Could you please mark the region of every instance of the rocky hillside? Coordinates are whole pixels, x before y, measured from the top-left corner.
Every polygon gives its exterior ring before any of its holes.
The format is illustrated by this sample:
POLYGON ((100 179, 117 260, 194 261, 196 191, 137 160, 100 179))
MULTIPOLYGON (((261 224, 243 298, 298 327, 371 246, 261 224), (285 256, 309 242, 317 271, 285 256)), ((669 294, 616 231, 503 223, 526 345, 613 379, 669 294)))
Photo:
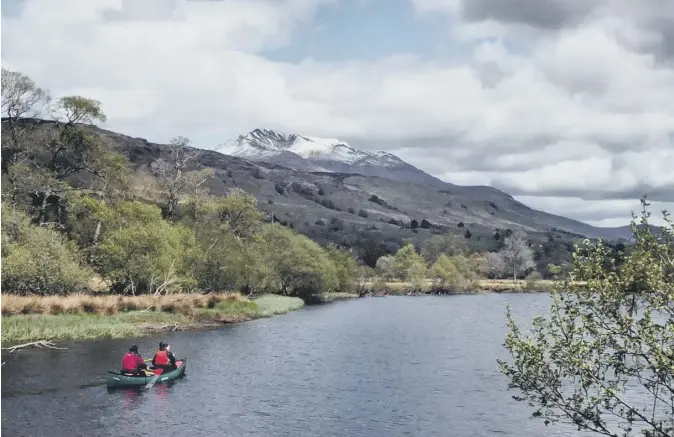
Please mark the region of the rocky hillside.
MULTIPOLYGON (((615 238, 628 238, 631 234, 629 227, 613 228, 597 228, 578 221, 532 209, 517 201, 510 195, 488 186, 460 186, 444 182, 403 161, 394 155, 383 151, 373 152, 359 150, 342 141, 331 139, 308 137, 295 134, 284 134, 268 130, 257 129, 247 134, 240 136, 233 145, 221 152, 261 164, 273 164, 304 172, 324 172, 326 177, 335 172, 333 177, 348 181, 347 185, 369 193, 376 195, 390 206, 395 206, 399 211, 389 208, 384 211, 372 211, 376 214, 383 213, 383 219, 410 220, 414 212, 435 224, 450 226, 461 222, 488 228, 521 227, 530 231, 555 229, 590 237, 615 238), (341 174, 361 175, 361 177, 344 178, 341 174), (413 183, 417 186, 402 185, 395 182, 413 183)), ((343 206, 373 207, 371 203, 351 205, 347 199, 340 197, 343 206)))
MULTIPOLYGON (((572 241, 584 236, 609 238, 630 237, 629 228, 597 228, 581 222, 531 209, 509 195, 491 187, 477 186, 461 186, 445 183, 408 164, 389 153, 360 151, 342 142, 257 130, 239 138, 234 148, 225 151, 232 155, 211 151, 203 151, 191 169, 212 168, 215 174, 207 183, 212 194, 223 195, 235 187, 256 195, 260 209, 266 212, 268 219, 290 226, 322 243, 332 241, 358 250, 362 258, 372 261, 378 256, 397 249, 405 242, 419 243, 435 233, 453 233, 464 236, 468 244, 480 250, 497 249, 506 230, 526 230, 534 239, 562 247, 568 252, 572 241)), ((113 132, 92 127, 111 148, 127 157, 135 193, 150 200, 157 198, 156 183, 150 173, 151 163, 168 152, 165 146, 113 132)), ((48 128, 50 122, 42 122, 41 126, 48 128)))

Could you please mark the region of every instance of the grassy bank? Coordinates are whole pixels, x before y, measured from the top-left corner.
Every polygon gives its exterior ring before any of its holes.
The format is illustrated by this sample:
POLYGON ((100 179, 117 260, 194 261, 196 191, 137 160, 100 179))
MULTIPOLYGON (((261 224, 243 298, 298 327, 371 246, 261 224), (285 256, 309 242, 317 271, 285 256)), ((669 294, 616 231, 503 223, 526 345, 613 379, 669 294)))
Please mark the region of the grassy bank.
POLYGON ((501 293, 542 292, 546 292, 552 290, 556 282, 552 280, 504 280, 480 279, 463 285, 460 287, 438 287, 432 280, 426 280, 416 285, 410 282, 396 281, 374 281, 365 283, 365 290, 372 295, 393 295, 420 294, 439 293, 443 294, 466 293, 488 293, 492 292, 501 293))
POLYGON ((195 329, 227 323, 239 322, 281 314, 301 308, 305 304, 301 299, 274 295, 265 295, 250 301, 236 292, 204 295, 179 294, 168 296, 142 296, 134 297, 75 295, 64 297, 52 297, 2 295, 2 345, 43 340, 73 340, 132 337, 163 331, 195 329))

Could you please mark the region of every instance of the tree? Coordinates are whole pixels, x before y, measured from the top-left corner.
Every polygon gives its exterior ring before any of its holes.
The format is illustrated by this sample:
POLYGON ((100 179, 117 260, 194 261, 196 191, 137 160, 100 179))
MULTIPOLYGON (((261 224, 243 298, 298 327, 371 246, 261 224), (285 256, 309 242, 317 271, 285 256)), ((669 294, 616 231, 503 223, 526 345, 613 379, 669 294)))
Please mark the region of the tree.
POLYGON ((104 190, 122 188, 125 181, 124 158, 108 149, 100 135, 92 131, 89 126, 96 121, 106 121, 105 116, 98 101, 78 96, 66 96, 59 99, 52 106, 47 92, 37 87, 33 81, 24 74, 2 70, 2 106, 4 115, 3 126, 2 171, 8 186, 3 186, 3 197, 8 200, 11 207, 17 207, 21 203, 33 212, 36 223, 42 225, 52 221, 61 225, 66 205, 62 200, 72 189, 83 189, 86 181, 86 190, 104 190), (51 120, 47 122, 28 118, 44 112, 46 108, 51 120))
POLYGON ((331 244, 326 247, 327 254, 331 261, 335 265, 339 291, 344 292, 353 292, 355 289, 356 283, 359 273, 359 267, 355 259, 350 252, 333 244, 331 244))
POLYGON ((410 223, 410 228, 413 229, 417 229, 419 226, 419 224, 417 220, 416 219, 412 219, 410 223))
POLYGON ((394 279, 396 275, 393 265, 393 256, 389 255, 385 255, 377 259, 375 267, 375 272, 382 277, 389 280, 394 279))
POLYGON ((392 263, 392 268, 397 278, 407 281, 413 282, 415 286, 426 277, 426 264, 422 257, 415 251, 414 245, 408 244, 403 247, 393 256, 392 263))
POLYGON ((22 119, 36 116, 41 113, 50 101, 48 92, 38 87, 32 79, 22 73, 12 71, 2 68, 1 76, 2 100, 2 113, 4 118, 2 122, 2 132, 7 134, 2 143, 2 159, 3 173, 6 173, 7 166, 19 164, 25 157, 25 152, 21 145, 21 138, 28 128, 28 124, 22 123, 22 119))
POLYGON ((65 294, 83 289, 93 273, 89 268, 85 267, 73 244, 66 241, 62 235, 49 227, 39 227, 32 224, 29 217, 22 212, 8 208, 3 203, 1 216, 2 222, 2 292, 54 294, 65 294))
POLYGON ((146 292, 157 294, 169 292, 172 287, 183 289, 195 285, 189 267, 191 258, 198 258, 198 248, 193 231, 179 224, 172 224, 162 219, 158 207, 152 207, 148 209, 149 214, 146 221, 135 221, 130 224, 110 231, 95 249, 96 257, 99 261, 101 275, 112 282, 112 288, 122 292, 129 292, 133 294, 146 292))
POLYGON ((423 242, 421 249, 421 254, 428 263, 432 265, 438 259, 440 255, 444 254, 450 257, 464 252, 466 248, 465 240, 453 234, 442 234, 440 235, 435 235, 423 242))
POLYGON ((554 279, 558 279, 559 276, 562 272, 562 267, 551 263, 547 265, 546 270, 549 276, 554 279))
POLYGON ((424 229, 428 229, 431 227, 431 223, 427 220, 426 219, 422 219, 420 225, 421 228, 424 229))
POLYGON ((478 271, 485 276, 492 278, 498 278, 502 276, 505 271, 505 267, 504 263, 503 258, 499 253, 489 252, 484 254, 478 262, 478 271))
POLYGON ((162 196, 164 207, 164 214, 167 219, 172 220, 177 219, 177 206, 181 198, 186 192, 188 188, 188 181, 185 174, 189 164, 197 159, 200 154, 198 150, 190 147, 188 138, 181 136, 171 139, 168 149, 168 158, 159 158, 151 164, 151 169, 153 174, 159 181, 163 189, 162 196))
POLYGON ((512 274, 514 282, 517 278, 518 274, 526 270, 535 266, 532 252, 528 245, 527 236, 523 231, 518 231, 505 238, 503 247, 499 253, 503 261, 506 271, 512 274))
POLYGON ((339 284, 336 269, 325 250, 315 242, 284 227, 271 225, 265 225, 262 230, 261 237, 264 244, 263 262, 274 273, 269 285, 272 291, 309 300, 315 299, 318 294, 335 290, 339 284))
POLYGON ((472 283, 476 278, 476 269, 474 263, 470 260, 462 255, 458 255, 450 257, 442 253, 437 260, 432 266, 430 272, 431 277, 436 281, 436 286, 443 288, 449 287, 454 290, 465 289, 469 288, 472 283))
MULTIPOLYGON (((611 250, 601 242, 586 241, 576 248, 569 280, 556 289, 548 317, 535 317, 530 336, 525 336, 515 322, 510 310, 507 314, 509 330, 504 344, 514 360, 510 363, 498 360, 501 370, 510 380, 510 387, 517 389, 523 394, 515 400, 525 401, 536 408, 534 415, 547 423, 564 422, 574 424, 580 429, 607 436, 632 436, 638 434, 663 437, 674 437, 674 294, 674 227, 664 211, 665 224, 657 235, 647 226, 637 228, 635 219, 631 224, 635 240, 632 253, 626 256, 621 266, 605 269, 606 261, 611 259, 611 250)), ((647 202, 643 199, 642 224, 648 225, 647 202)))

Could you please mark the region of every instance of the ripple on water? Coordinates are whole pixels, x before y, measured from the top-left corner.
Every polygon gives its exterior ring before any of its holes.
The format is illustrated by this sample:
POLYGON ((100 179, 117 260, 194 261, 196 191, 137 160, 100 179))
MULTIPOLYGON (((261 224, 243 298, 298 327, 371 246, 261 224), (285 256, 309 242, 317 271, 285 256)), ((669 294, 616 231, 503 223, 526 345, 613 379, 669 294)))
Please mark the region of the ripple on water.
POLYGON ((6 357, 2 371, 2 434, 10 436, 154 436, 158 427, 167 435, 286 436, 440 436, 467 437, 491 435, 525 437, 580 435, 572 427, 545 428, 542 423, 529 420, 530 409, 511 400, 504 378, 499 374, 495 358, 504 356, 505 304, 510 303, 518 317, 530 318, 545 311, 550 299, 543 294, 430 297, 399 297, 364 299, 311 308, 274 318, 230 326, 215 331, 171 333, 161 338, 152 338, 67 344, 68 351, 25 351, 6 357), (146 390, 105 390, 105 372, 117 364, 129 344, 136 343, 148 358, 160 340, 170 341, 175 354, 188 357, 187 377, 168 385, 158 384, 146 390))

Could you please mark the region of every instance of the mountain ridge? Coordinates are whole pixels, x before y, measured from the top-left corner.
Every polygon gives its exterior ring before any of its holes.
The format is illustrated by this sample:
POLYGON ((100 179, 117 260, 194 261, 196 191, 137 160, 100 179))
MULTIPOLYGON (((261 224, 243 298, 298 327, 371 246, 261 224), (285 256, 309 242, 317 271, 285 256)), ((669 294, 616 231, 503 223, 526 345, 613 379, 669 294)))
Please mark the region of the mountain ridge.
MULTIPOLYGON (((293 156, 301 163, 315 164, 288 150, 268 156, 262 160, 237 157, 213 150, 201 149, 202 154, 191 163, 190 169, 212 168, 215 172, 206 185, 212 195, 224 195, 232 189, 241 188, 257 197, 259 208, 267 214, 322 242, 337 241, 344 245, 359 244, 369 241, 394 247, 405 241, 419 243, 434 233, 457 233, 488 251, 499 244, 499 235, 508 230, 522 229, 539 241, 568 241, 586 237, 611 239, 632 237, 628 227, 614 228, 598 228, 579 221, 533 209, 495 188, 486 186, 460 186, 444 182, 400 160, 399 166, 394 169, 371 165, 351 166, 342 171, 337 168, 301 169, 276 160, 280 156, 293 156), (413 222, 426 227, 413 228, 413 222)), ((111 149, 127 157, 131 177, 138 187, 145 187, 143 196, 153 192, 150 166, 155 159, 169 157, 169 147, 94 126, 86 126, 100 136, 111 149)), ((46 120, 33 120, 45 130, 54 124, 46 120)))
POLYGON ((443 181, 406 162, 390 152, 380 151, 372 152, 360 150, 341 140, 306 136, 295 133, 289 134, 259 128, 237 138, 235 146, 221 152, 256 162, 262 162, 279 165, 302 171, 359 174, 372 177, 382 177, 404 182, 411 182, 463 194, 469 197, 479 197, 490 201, 509 202, 523 213, 533 216, 538 224, 590 237, 597 237, 615 239, 631 237, 629 226, 614 227, 598 227, 570 218, 533 209, 518 201, 508 194, 490 186, 462 186, 443 181))

